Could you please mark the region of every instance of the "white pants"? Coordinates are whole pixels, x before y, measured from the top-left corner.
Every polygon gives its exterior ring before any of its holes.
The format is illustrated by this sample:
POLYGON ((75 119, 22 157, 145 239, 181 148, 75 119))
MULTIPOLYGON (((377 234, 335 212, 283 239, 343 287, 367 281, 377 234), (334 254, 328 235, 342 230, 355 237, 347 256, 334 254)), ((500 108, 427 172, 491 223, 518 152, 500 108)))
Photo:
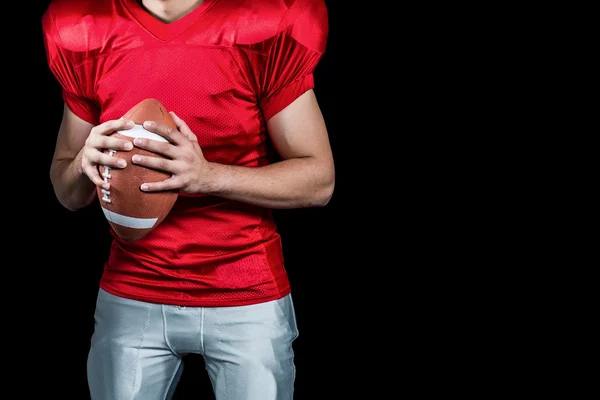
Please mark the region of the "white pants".
POLYGON ((293 304, 291 294, 279 300, 254 305, 230 307, 181 307, 142 302, 117 297, 100 289, 95 310, 95 327, 88 359, 88 381, 92 400, 162 400, 171 398, 182 370, 182 357, 189 353, 201 354, 204 358, 216 400, 291 400, 293 396, 295 372, 292 344, 298 335, 293 304))

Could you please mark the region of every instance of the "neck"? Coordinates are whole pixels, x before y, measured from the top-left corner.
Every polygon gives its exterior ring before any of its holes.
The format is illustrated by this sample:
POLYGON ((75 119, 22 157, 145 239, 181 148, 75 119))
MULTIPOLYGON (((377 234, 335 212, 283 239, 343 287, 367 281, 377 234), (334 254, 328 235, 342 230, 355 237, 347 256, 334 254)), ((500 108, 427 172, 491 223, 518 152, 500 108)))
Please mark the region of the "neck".
POLYGON ((176 21, 192 11, 201 4, 205 0, 137 0, 144 9, 155 17, 163 22, 168 23, 176 21))

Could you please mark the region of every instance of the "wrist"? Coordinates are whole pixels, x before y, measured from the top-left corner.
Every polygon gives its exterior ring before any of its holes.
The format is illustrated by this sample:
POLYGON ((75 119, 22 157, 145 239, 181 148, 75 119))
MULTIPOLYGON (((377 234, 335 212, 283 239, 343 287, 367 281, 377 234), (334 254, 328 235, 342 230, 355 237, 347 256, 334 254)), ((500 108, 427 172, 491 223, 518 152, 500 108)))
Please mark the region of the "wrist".
POLYGON ((71 163, 71 165, 69 166, 73 176, 78 179, 80 179, 83 177, 87 177, 83 169, 82 161, 83 153, 83 148, 75 157, 71 163))
POLYGON ((223 165, 216 163, 208 162, 202 173, 204 175, 202 191, 203 194, 212 195, 217 195, 223 192, 224 188, 225 176, 225 169, 223 165))

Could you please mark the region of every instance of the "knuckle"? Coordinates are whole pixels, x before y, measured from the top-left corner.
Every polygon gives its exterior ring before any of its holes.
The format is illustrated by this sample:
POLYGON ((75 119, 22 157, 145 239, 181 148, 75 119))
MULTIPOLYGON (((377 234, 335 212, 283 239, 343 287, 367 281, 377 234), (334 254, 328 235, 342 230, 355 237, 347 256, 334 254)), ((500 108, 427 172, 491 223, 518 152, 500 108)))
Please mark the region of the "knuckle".
POLYGON ((163 126, 162 132, 166 134, 167 135, 171 135, 173 132, 173 128, 169 126, 163 126))
POLYGON ((101 137, 96 135, 92 136, 90 136, 86 141, 86 149, 89 153, 89 151, 93 151, 93 149, 96 149, 102 141, 98 139, 102 138, 101 137))
POLYGON ((111 132, 119 129, 124 125, 124 121, 122 120, 111 120, 107 122, 106 129, 105 128, 106 133, 111 133, 111 132))
POLYGON ((111 167, 116 167, 117 165, 118 160, 117 158, 105 155, 103 155, 100 159, 100 163, 103 165, 111 167))
POLYGON ((114 127, 115 121, 114 121, 110 120, 112 121, 108 121, 101 127, 103 128, 102 130, 103 132, 107 132, 113 129, 114 129, 114 127))
POLYGON ((108 148, 112 150, 117 150, 128 149, 127 144, 131 142, 127 141, 129 140, 125 140, 113 138, 108 139, 107 137, 106 145, 104 147, 108 148))
POLYGON ((93 181, 94 179, 94 173, 95 171, 89 166, 87 166, 83 168, 84 172, 88 177, 90 179, 93 181))
POLYGON ((93 149, 89 149, 87 152, 87 154, 85 156, 87 163, 91 165, 91 164, 98 163, 101 157, 100 153, 97 151, 93 151, 93 149))
POLYGON ((158 153, 163 154, 167 151, 168 151, 168 147, 169 148, 167 143, 163 143, 155 141, 154 142, 153 150, 158 153))
POLYGON ((119 140, 117 139, 107 137, 103 137, 100 142, 101 142, 100 146, 97 147, 104 149, 108 152, 113 149, 118 148, 119 140))
MULTIPOLYGON (((182 171, 181 166, 181 162, 179 161, 173 161, 169 164, 171 164, 171 169, 174 173, 180 175, 178 174, 182 171)), ((164 160, 163 161, 166 165, 167 161, 168 160, 164 160)))
POLYGON ((86 150, 83 155, 82 158, 82 164, 87 165, 91 165, 94 161, 93 152, 92 154, 90 150, 86 150))

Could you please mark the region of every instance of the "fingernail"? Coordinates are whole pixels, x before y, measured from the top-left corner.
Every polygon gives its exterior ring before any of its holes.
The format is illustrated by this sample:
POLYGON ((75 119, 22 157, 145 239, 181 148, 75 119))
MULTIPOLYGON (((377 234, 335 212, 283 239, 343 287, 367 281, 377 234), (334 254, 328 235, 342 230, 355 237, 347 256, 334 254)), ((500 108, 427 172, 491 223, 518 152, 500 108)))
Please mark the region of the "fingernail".
POLYGON ((134 122, 130 120, 128 122, 127 120, 126 126, 131 127, 134 125, 134 122))
POLYGON ((139 145, 141 145, 143 142, 143 140, 139 138, 134 138, 134 144, 139 145))
POLYGON ((126 162, 124 160, 120 160, 119 159, 118 164, 120 167, 124 167, 126 166, 126 162))
POLYGON ((138 155, 136 155, 132 157, 132 161, 134 162, 138 162, 141 161, 141 157, 138 155))
POLYGON ((104 183, 103 185, 102 183, 102 188, 106 190, 109 190, 110 188, 110 184, 106 183, 104 183))
POLYGON ((141 185, 141 190, 145 191, 146 189, 147 191, 148 187, 146 184, 142 184, 144 185, 141 185))
POLYGON ((154 126, 154 123, 150 121, 146 121, 145 123, 144 121, 144 125, 148 127, 150 127, 154 126))
POLYGON ((131 150, 133 148, 133 144, 130 142, 126 142, 123 147, 124 147, 125 150, 131 150))

